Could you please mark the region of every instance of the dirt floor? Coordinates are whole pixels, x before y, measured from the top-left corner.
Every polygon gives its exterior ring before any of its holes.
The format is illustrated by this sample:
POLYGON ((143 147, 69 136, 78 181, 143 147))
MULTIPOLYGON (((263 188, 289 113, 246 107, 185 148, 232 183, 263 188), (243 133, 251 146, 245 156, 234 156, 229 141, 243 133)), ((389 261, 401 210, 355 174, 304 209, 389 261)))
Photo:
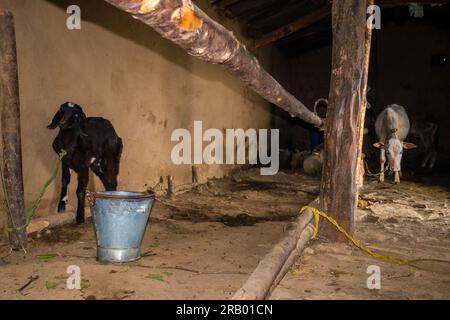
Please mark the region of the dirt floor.
POLYGON ((446 299, 450 299, 450 180, 447 176, 436 175, 411 178, 417 182, 405 181, 396 186, 390 180, 382 184, 367 177, 356 219, 356 230, 354 238, 375 251, 387 256, 410 260, 418 260, 413 262, 418 268, 394 264, 374 259, 348 243, 328 243, 319 236, 317 240, 312 241, 301 257, 272 294, 271 299, 446 299), (372 265, 380 266, 382 287, 378 290, 368 290, 367 279, 373 273, 367 274, 367 268, 372 265))
MULTIPOLYGON (((259 176, 259 170, 249 170, 225 179, 211 181, 172 199, 162 198, 153 209, 151 221, 147 229, 142 246, 143 258, 137 262, 123 265, 98 263, 95 258, 96 244, 91 221, 80 227, 71 226, 44 232, 31 238, 27 254, 20 252, 10 252, 6 244, 0 245, 0 299, 229 299, 254 269, 262 257, 285 235, 300 207, 308 203, 318 195, 318 178, 301 174, 280 173, 272 177, 259 176), (71 265, 80 266, 82 276, 82 290, 66 290, 67 268, 71 265)), ((450 264, 421 261, 422 270, 387 263, 373 259, 346 243, 332 244, 319 237, 315 239, 270 297, 274 299, 404 299, 450 299, 450 264), (366 286, 367 275, 366 270, 368 265, 378 265, 381 269, 381 290, 368 290, 366 286)), ((400 186, 388 182, 381 185, 368 177, 357 219, 356 238, 370 247, 383 253, 409 259, 424 258, 450 260, 450 187, 405 181, 400 186)))

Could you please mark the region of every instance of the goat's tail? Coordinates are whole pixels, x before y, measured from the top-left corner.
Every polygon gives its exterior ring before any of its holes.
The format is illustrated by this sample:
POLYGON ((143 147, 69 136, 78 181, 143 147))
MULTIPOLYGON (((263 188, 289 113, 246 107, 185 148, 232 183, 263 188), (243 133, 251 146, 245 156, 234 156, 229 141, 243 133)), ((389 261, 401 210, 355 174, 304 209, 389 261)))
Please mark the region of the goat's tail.
POLYGON ((119 137, 118 136, 117 149, 117 158, 120 160, 123 150, 123 142, 121 138, 119 137))
POLYGON ((123 142, 121 138, 119 137, 118 136, 116 148, 116 153, 115 157, 117 174, 119 174, 120 166, 120 162, 123 150, 123 142))

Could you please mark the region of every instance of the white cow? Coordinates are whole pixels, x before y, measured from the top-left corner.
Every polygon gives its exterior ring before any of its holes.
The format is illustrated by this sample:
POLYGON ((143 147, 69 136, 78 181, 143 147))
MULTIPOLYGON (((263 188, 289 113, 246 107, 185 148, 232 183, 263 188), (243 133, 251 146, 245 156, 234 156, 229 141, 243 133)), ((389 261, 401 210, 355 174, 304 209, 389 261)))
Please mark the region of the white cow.
POLYGON ((391 104, 384 109, 378 116, 375 123, 375 130, 379 142, 374 143, 373 146, 380 149, 380 162, 381 166, 380 177, 380 182, 384 182, 384 173, 385 169, 386 155, 388 160, 389 169, 395 173, 395 182, 400 183, 401 162, 403 150, 406 150, 416 148, 416 145, 412 143, 404 142, 410 130, 410 122, 408 116, 404 107, 396 104, 391 104))

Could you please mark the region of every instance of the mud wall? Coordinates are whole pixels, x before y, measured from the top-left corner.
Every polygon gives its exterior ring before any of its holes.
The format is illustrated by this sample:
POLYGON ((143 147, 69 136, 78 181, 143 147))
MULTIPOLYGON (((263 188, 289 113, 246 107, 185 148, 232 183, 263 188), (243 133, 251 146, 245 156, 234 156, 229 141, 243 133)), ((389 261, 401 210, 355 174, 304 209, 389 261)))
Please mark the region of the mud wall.
MULTIPOLYGON (((330 74, 331 66, 331 46, 314 49, 294 58, 275 50, 275 54, 280 57, 272 60, 275 77, 279 78, 282 83, 287 88, 307 106, 312 109, 316 100, 320 98, 327 98, 329 91, 330 74)), ((280 144, 283 148, 304 150, 309 148, 309 131, 312 127, 299 119, 295 119, 288 117, 284 113, 274 110, 274 118, 273 116, 274 127, 280 128, 280 144)))
MULTIPOLYGON (((186 128, 192 131, 194 120, 203 120, 203 128, 270 128, 270 105, 244 87, 240 83, 218 66, 206 64, 188 56, 182 49, 162 38, 153 30, 102 1, 82 0, 0 0, 0 7, 11 10, 15 16, 19 70, 23 151, 23 168, 27 209, 51 173, 56 157, 50 145, 58 132, 45 129, 61 102, 74 101, 81 105, 88 116, 100 116, 111 120, 124 142, 124 148, 119 183, 120 190, 142 190, 157 183, 161 176, 173 175, 176 184, 191 182, 191 165, 175 166, 170 157, 172 147, 176 144, 170 141, 172 131, 177 128, 186 128), (81 30, 67 30, 66 25, 66 8, 73 4, 80 6, 82 18, 81 30)), ((39 212, 43 215, 55 212, 60 183, 58 182, 49 188, 39 212)), ((231 170, 232 166, 204 166, 199 167, 200 179, 223 176, 231 170)), ((214 18, 235 32, 238 37, 245 41, 240 35, 236 24, 222 19, 215 14, 206 0, 194 1, 214 18)), ((74 207, 75 200, 76 177, 73 173, 68 204, 74 207)), ((269 60, 269 54, 266 50, 256 54, 265 65, 269 60)), ((90 189, 102 189, 101 183, 91 178, 90 189)), ((5 214, 0 214, 0 226, 4 224, 5 214)))

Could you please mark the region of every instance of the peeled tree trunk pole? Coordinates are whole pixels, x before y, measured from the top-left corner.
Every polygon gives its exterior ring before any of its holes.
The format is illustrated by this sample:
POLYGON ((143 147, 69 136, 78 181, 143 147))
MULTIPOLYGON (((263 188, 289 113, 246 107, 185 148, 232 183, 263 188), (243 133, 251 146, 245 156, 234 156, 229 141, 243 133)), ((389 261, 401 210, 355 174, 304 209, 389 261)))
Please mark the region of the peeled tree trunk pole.
POLYGON ((6 192, 5 199, 9 213, 10 240, 12 247, 16 249, 25 248, 27 242, 25 230, 19 231, 15 229, 21 226, 25 223, 24 206, 24 191, 22 171, 21 138, 20 119, 18 73, 15 32, 13 15, 7 10, 0 9, 0 89, 2 142, 3 144, 3 164, 4 188, 6 192))
MULTIPOLYGON (((327 126, 325 134, 325 155, 321 185, 320 202, 322 209, 336 220, 346 230, 352 235, 354 228, 354 215, 357 203, 357 173, 359 153, 358 149, 362 132, 360 123, 364 124, 364 112, 366 96, 368 61, 366 57, 366 50, 370 50, 370 46, 365 45, 367 24, 366 18, 367 4, 366 0, 341 0, 333 1, 332 14, 333 41, 332 60, 332 70, 327 118, 327 126)), ((323 223, 323 232, 332 240, 346 240, 331 224, 323 223)))
POLYGON ((104 0, 107 2, 129 13, 135 18, 150 26, 163 36, 185 49, 189 54, 207 62, 221 65, 229 72, 238 78, 262 97, 286 111, 293 117, 298 117, 319 128, 323 125, 322 119, 306 108, 304 104, 299 101, 289 93, 268 73, 262 68, 258 61, 237 39, 231 32, 209 17, 189 0, 104 0))

